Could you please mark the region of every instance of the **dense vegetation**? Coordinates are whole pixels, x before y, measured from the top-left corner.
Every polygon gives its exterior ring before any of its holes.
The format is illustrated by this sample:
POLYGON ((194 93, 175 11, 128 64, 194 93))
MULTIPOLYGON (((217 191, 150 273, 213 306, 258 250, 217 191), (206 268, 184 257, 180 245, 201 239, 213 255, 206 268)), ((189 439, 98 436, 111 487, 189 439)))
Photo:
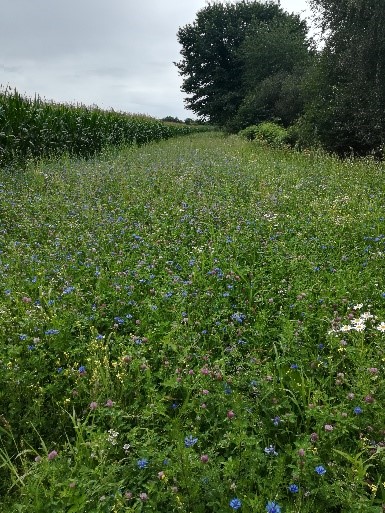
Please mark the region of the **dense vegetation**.
POLYGON ((373 154, 379 157, 384 155, 385 133, 385 0, 309 0, 317 23, 323 32, 318 50, 308 35, 306 24, 297 16, 287 13, 274 2, 242 1, 234 3, 210 3, 198 13, 194 22, 179 29, 178 38, 181 45, 182 60, 176 64, 184 80, 182 89, 189 94, 185 104, 200 116, 232 132, 267 121, 278 123, 285 127, 291 126, 291 143, 301 147, 319 146, 343 156, 373 154))
POLYGON ((130 115, 119 112, 102 110, 96 107, 87 107, 83 105, 60 104, 44 101, 37 96, 30 98, 25 97, 9 88, 0 91, 0 166, 19 164, 24 165, 27 160, 59 155, 65 153, 72 156, 89 157, 111 145, 143 144, 151 141, 165 139, 178 135, 186 134, 201 127, 164 123, 151 117, 140 115, 130 115))
POLYGON ((326 35, 324 39, 325 46, 317 59, 309 79, 307 93, 305 114, 302 121, 303 132, 310 142, 320 142, 326 149, 342 154, 362 154, 373 153, 381 157, 385 155, 385 33, 385 0, 310 0, 326 35))
POLYGON ((289 124, 301 113, 302 103, 299 88, 300 80, 310 61, 309 45, 306 39, 306 24, 297 16, 288 14, 276 4, 243 1, 231 4, 213 3, 198 12, 195 22, 179 29, 178 40, 182 47, 182 60, 176 64, 184 80, 182 89, 190 95, 186 98, 186 105, 200 116, 208 119, 213 123, 231 130, 237 130, 251 124, 279 117, 284 123, 289 124))
POLYGON ((196 135, 133 148, 85 161, 64 159, 29 167, 24 173, 0 173, 0 505, 5 513, 73 513, 150 512, 215 513, 229 511, 283 513, 380 513, 385 499, 384 460, 385 283, 384 278, 385 208, 384 166, 369 161, 339 162, 333 158, 271 149, 237 138, 211 134, 196 135))

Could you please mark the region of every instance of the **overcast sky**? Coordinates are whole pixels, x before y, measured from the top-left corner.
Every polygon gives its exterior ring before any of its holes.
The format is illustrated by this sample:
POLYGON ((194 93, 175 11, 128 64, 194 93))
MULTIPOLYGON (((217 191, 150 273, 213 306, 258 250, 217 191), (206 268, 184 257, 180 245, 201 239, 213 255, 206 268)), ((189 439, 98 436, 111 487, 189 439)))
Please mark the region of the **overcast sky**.
MULTIPOLYGON (((206 0, 0 0, 1 13, 0 24, 0 83, 3 87, 8 85, 29 96, 37 93, 43 98, 60 102, 95 104, 103 108, 150 115, 161 118, 169 115, 181 118, 194 117, 193 113, 184 109, 183 99, 184 95, 180 90, 182 80, 172 62, 180 60, 180 48, 176 36, 178 28, 194 21, 196 13, 206 5, 206 0)), ((281 6, 289 12, 302 13, 303 18, 310 15, 306 0, 281 0, 281 6)))

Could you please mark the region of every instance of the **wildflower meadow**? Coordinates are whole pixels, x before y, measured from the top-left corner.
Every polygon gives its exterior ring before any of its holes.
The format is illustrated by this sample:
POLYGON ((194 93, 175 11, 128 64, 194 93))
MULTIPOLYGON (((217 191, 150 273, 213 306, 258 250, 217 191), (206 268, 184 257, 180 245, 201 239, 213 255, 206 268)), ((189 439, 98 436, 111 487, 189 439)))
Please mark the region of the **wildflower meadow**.
POLYGON ((381 513, 385 503, 385 413, 384 409, 385 333, 385 165, 371 160, 341 160, 318 153, 276 149, 237 137, 209 132, 128 148, 108 150, 86 161, 66 156, 27 165, 24 170, 0 170, 0 510, 5 513, 110 513, 114 512, 199 513, 381 513))

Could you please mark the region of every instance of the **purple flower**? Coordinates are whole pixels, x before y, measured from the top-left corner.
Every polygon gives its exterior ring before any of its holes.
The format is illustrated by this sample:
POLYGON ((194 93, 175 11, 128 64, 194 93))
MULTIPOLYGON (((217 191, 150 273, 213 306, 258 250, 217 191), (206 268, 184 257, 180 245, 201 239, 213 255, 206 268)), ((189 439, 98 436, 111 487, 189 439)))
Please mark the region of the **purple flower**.
POLYGON ((58 455, 57 451, 54 450, 50 452, 47 457, 50 461, 56 458, 58 455))

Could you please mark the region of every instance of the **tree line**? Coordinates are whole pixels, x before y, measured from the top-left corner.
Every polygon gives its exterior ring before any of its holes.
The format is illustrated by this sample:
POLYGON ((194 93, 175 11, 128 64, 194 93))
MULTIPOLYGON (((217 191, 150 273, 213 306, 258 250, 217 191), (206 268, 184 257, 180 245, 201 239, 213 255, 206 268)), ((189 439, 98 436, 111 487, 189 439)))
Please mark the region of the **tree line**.
POLYGON ((177 37, 181 47, 181 60, 175 63, 183 80, 182 89, 187 95, 185 100, 186 106, 201 118, 230 132, 237 132, 249 126, 267 122, 274 122, 287 128, 292 142, 300 147, 320 146, 339 155, 362 155, 371 154, 384 155, 385 132, 385 0, 308 0, 315 20, 322 32, 320 44, 316 45, 309 34, 308 24, 297 15, 287 12, 273 1, 261 2, 243 0, 235 3, 210 2, 197 13, 195 21, 179 29, 177 37))

